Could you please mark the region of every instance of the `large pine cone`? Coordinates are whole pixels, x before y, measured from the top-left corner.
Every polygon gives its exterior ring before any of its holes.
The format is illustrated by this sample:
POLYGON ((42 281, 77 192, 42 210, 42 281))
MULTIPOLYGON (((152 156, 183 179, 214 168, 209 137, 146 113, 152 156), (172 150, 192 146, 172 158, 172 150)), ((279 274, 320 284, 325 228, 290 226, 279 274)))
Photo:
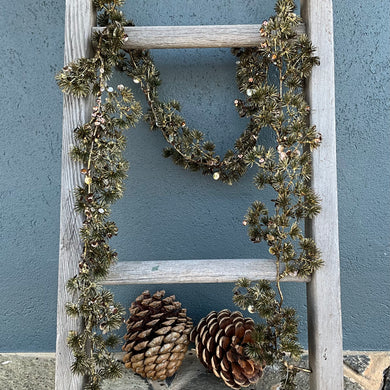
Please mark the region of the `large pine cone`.
POLYGON ((131 369, 142 376, 156 380, 163 380, 171 376, 177 371, 183 360, 189 344, 189 334, 192 328, 192 321, 186 314, 186 309, 182 309, 180 302, 175 301, 175 296, 163 298, 166 291, 160 291, 151 296, 150 291, 144 291, 132 304, 129 310, 131 315, 127 322, 127 333, 124 337, 126 341, 122 349, 126 353, 124 357, 125 366, 131 369))
POLYGON ((195 343, 196 351, 197 356, 205 367, 213 372, 218 378, 222 378, 226 385, 234 389, 239 389, 250 385, 257 382, 262 375, 264 365, 259 364, 248 358, 245 354, 244 348, 247 343, 253 342, 251 334, 254 328, 254 321, 249 318, 243 318, 242 314, 237 311, 233 313, 226 309, 218 313, 214 311, 200 321, 197 327, 193 329, 190 335, 190 340, 195 343))

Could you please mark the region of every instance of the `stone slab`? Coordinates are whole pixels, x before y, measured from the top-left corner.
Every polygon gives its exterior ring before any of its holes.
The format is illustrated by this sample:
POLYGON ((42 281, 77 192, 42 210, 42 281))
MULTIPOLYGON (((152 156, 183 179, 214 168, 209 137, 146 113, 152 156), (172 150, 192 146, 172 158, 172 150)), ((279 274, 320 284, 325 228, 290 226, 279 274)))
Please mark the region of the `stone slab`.
POLYGON ((38 353, 36 357, 32 354, 0 354, 0 390, 53 390, 55 383, 54 384, 55 360, 53 354, 48 354, 44 356, 38 353))
POLYGON ((366 370, 370 363, 370 357, 367 355, 360 354, 358 355, 350 355, 344 356, 344 363, 347 365, 357 373, 362 375, 366 370))
MULTIPOLYGON (((165 382, 149 382, 128 370, 124 370, 124 375, 120 379, 108 381, 103 384, 103 390, 206 390, 224 390, 228 389, 222 381, 206 370, 196 357, 192 349, 187 355, 181 367, 174 377, 165 382)), ((0 390, 54 390, 55 354, 0 354, 0 390)), ((279 379, 277 367, 267 367, 262 378, 257 384, 247 388, 249 390, 277 390, 279 379)), ((364 388, 353 378, 345 377, 345 390, 371 390, 371 388, 364 388)), ((309 375, 303 372, 298 374, 298 390, 309 390, 309 375)), ((390 390, 390 372, 389 368, 384 374, 383 384, 378 383, 374 390, 390 390)), ((370 352, 353 354, 348 353, 346 361, 352 362, 359 361, 364 362, 368 360, 358 357, 365 356, 370 357, 370 352)), ((382 370, 388 366, 390 354, 383 354, 384 358, 380 363, 382 370)), ((306 363, 304 359, 301 363, 304 367, 306 363)))

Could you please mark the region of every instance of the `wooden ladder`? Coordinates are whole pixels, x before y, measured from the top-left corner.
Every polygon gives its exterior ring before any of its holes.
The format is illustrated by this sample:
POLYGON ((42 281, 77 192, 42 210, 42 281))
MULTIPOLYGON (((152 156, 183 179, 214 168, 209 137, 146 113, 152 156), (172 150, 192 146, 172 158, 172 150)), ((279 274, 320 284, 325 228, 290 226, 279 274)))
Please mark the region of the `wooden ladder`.
MULTIPOLYGON (((322 146, 313 153, 313 173, 312 186, 322 200, 322 213, 311 222, 310 231, 322 253, 325 265, 307 281, 307 297, 309 345, 310 385, 311 390, 343 390, 343 373, 338 230, 335 113, 333 32, 332 0, 301 0, 301 14, 305 22, 306 30, 316 49, 322 65, 314 68, 307 87, 307 98, 311 108, 311 122, 316 124, 323 137, 322 146)), ((70 368, 73 357, 66 343, 68 332, 80 328, 80 321, 67 317, 65 310, 65 302, 72 300, 65 288, 67 280, 77 274, 81 245, 78 233, 82 222, 81 217, 74 212, 73 188, 81 184, 80 168, 68 155, 73 142, 73 129, 89 120, 92 106, 91 98, 77 99, 65 95, 63 111, 63 136, 61 188, 60 244, 58 286, 56 365, 56 390, 82 390, 83 378, 72 374, 70 368)), ((141 284, 234 282, 242 276, 251 280, 266 279, 275 281, 276 267, 274 260, 260 259, 209 260, 120 262, 113 268, 105 284, 141 284), (225 267, 219 267, 221 261, 225 267)), ((235 47, 254 46, 258 44, 260 25, 238 25, 232 26, 128 27, 129 40, 126 45, 133 48, 235 47)), ((82 57, 88 57, 92 53, 91 36, 95 23, 95 15, 90 0, 67 0, 65 23, 65 64, 82 57)), ((300 281, 291 276, 290 281, 300 281)))

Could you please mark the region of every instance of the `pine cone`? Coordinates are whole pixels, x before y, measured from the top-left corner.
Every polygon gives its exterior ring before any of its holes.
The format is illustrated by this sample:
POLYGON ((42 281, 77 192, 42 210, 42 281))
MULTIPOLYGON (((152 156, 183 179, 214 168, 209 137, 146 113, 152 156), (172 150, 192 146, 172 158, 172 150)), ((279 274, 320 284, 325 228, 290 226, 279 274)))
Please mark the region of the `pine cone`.
POLYGON ((195 343, 196 351, 197 356, 205 367, 213 372, 218 378, 222 378, 226 385, 234 389, 240 389, 258 381, 262 374, 264 366, 255 362, 247 357, 244 350, 245 344, 253 342, 251 334, 254 328, 254 321, 249 318, 243 318, 242 314, 237 311, 233 313, 225 309, 218 313, 214 311, 200 321, 197 327, 193 329, 190 335, 190 340, 195 343))
POLYGON ((156 380, 163 380, 171 376, 177 371, 183 360, 189 344, 189 334, 192 328, 192 321, 186 314, 186 309, 182 309, 180 302, 175 301, 175 296, 163 298, 166 291, 160 291, 151 296, 150 292, 145 290, 132 304, 129 310, 131 315, 127 322, 127 334, 123 337, 126 341, 122 349, 126 353, 123 359, 126 367, 131 369, 142 376, 156 380))

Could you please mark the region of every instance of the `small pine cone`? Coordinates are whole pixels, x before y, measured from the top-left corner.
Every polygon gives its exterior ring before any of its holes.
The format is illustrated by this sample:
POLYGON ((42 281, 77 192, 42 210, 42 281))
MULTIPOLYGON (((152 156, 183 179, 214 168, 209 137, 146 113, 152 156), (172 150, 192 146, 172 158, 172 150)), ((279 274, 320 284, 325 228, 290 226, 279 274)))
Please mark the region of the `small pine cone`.
POLYGON ((160 291, 152 295, 148 291, 144 291, 132 304, 129 310, 131 315, 127 322, 127 334, 123 337, 126 341, 122 348, 126 353, 123 359, 126 367, 131 369, 143 377, 150 378, 154 380, 163 380, 171 376, 177 371, 183 360, 189 344, 189 334, 192 328, 192 321, 186 314, 186 309, 182 309, 180 302, 175 301, 175 296, 172 296, 164 298, 165 291, 160 291))
POLYGON ((243 318, 242 314, 237 311, 233 313, 226 309, 218 313, 214 311, 200 321, 197 327, 193 329, 190 335, 190 341, 195 343, 196 351, 197 356, 205 367, 213 372, 218 378, 222 378, 226 385, 234 389, 239 389, 250 385, 257 382, 262 375, 264 365, 259 364, 248 358, 245 354, 244 348, 247 343, 253 342, 251 334, 254 329, 254 321, 249 318, 243 318))

